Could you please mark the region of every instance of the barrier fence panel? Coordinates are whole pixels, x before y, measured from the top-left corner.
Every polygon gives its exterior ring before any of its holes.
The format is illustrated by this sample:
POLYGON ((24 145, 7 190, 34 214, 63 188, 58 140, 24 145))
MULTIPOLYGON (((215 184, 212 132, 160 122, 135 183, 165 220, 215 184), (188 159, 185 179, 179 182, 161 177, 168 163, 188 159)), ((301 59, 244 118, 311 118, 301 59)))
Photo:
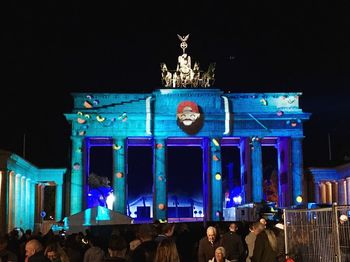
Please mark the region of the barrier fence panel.
POLYGON ((286 253, 299 262, 305 261, 312 262, 323 262, 321 261, 337 262, 350 261, 349 256, 350 247, 349 214, 350 206, 333 206, 332 208, 312 209, 289 209, 284 210, 285 226, 285 239, 286 253), (342 214, 345 221, 343 221, 339 218, 342 214))
POLYGON ((339 249, 341 257, 341 262, 349 262, 350 260, 350 220, 349 222, 350 214, 350 206, 337 206, 336 209, 336 213, 338 218, 337 223, 338 221, 338 227, 339 245, 339 249))

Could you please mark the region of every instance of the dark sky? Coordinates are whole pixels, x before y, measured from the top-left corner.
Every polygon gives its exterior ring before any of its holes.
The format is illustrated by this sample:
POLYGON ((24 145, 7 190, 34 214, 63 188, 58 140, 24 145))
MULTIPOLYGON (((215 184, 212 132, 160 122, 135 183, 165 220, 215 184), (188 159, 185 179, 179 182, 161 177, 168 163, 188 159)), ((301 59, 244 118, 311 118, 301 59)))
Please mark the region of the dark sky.
POLYGON ((246 1, 204 2, 177 1, 172 3, 152 4, 150 0, 143 3, 129 1, 96 1, 92 3, 73 1, 11 1, 3 11, 8 14, 2 34, 3 44, 1 59, 5 68, 0 91, 2 100, 0 148, 23 155, 23 135, 26 134, 26 158, 39 167, 65 167, 69 162, 69 145, 70 128, 63 115, 72 109, 71 92, 150 92, 161 87, 159 62, 166 62, 169 67, 175 67, 177 56, 182 52, 176 34, 186 35, 190 33, 188 53, 205 68, 211 62, 216 62, 216 88, 233 92, 302 92, 301 105, 304 111, 313 114, 310 121, 305 124, 304 156, 306 166, 325 165, 343 163, 343 155, 350 150, 350 112, 349 105, 350 91, 350 1, 246 1), (328 133, 331 139, 332 161, 329 161, 328 133), (112 2, 129 2, 118 5, 112 2))

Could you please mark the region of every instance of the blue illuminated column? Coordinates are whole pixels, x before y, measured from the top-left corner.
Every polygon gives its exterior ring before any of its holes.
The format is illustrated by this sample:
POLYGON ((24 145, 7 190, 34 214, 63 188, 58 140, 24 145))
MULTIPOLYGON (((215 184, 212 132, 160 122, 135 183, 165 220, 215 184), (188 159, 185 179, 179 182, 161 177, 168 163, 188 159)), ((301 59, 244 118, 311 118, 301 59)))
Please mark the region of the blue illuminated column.
POLYGON ((14 227, 19 227, 20 225, 20 215, 22 206, 21 205, 21 191, 20 193, 21 187, 21 176, 18 174, 16 174, 15 183, 15 206, 14 204, 15 212, 14 223, 14 227), (21 208, 18 208, 19 207, 21 208))
POLYGON ((253 202, 261 202, 263 199, 263 186, 262 182, 263 182, 262 161, 262 152, 261 143, 259 139, 255 139, 252 143, 251 153, 252 165, 252 187, 253 193, 252 191, 253 202))
POLYGON ((201 147, 202 149, 202 155, 203 163, 202 161, 203 171, 202 175, 203 185, 202 189, 203 191, 203 208, 204 220, 208 221, 212 220, 212 196, 211 179, 212 175, 211 174, 211 165, 210 156, 211 152, 210 147, 210 141, 208 137, 206 137, 202 139, 201 147))
POLYGON ((26 180, 25 176, 21 176, 20 181, 21 181, 20 190, 20 209, 21 211, 19 215, 19 226, 22 228, 26 228, 25 220, 25 216, 26 196, 26 180))
POLYGON ((62 184, 56 184, 56 188, 55 207, 55 220, 58 221, 62 219, 62 205, 62 184))
POLYGON ((113 210, 121 213, 126 215, 126 185, 125 172, 126 174, 125 165, 125 142, 124 138, 113 138, 116 145, 113 150, 113 160, 114 158, 113 165, 114 163, 113 172, 113 192, 115 199, 113 206, 113 210))
POLYGON ((222 174, 221 155, 221 151, 219 143, 217 139, 212 139, 210 144, 211 154, 211 174, 212 196, 212 212, 211 216, 213 221, 219 221, 222 216, 223 208, 223 204, 222 181, 222 174), (213 159, 217 159, 216 161, 213 159))
POLYGON ((303 137, 292 137, 291 141, 292 155, 292 164, 293 186, 293 203, 297 205, 296 199, 299 195, 303 197, 302 187, 303 183, 303 162, 302 145, 302 141, 303 137))
POLYGON ((34 181, 30 181, 30 199, 29 204, 30 208, 29 211, 29 223, 31 227, 30 229, 34 230, 35 216, 35 189, 36 185, 34 181))
POLYGON ((25 204, 24 208, 25 218, 25 223, 24 228, 28 229, 31 228, 30 219, 30 200, 31 196, 30 193, 30 189, 31 179, 29 178, 27 178, 25 182, 26 193, 25 196, 25 204))
POLYGON ((15 209, 16 202, 15 204, 16 199, 15 190, 16 178, 15 173, 14 171, 10 171, 9 174, 9 190, 8 194, 9 198, 8 211, 8 232, 10 232, 15 226, 15 222, 16 208, 15 209))
POLYGON ((292 202, 291 200, 292 194, 291 190, 292 186, 291 173, 291 169, 290 146, 290 137, 279 137, 277 142, 278 156, 278 207, 286 207, 290 206, 292 202))
POLYGON ((71 178, 70 207, 70 211, 71 215, 82 211, 83 191, 83 159, 82 155, 83 147, 83 141, 81 137, 71 136, 72 144, 72 157, 71 178))
POLYGON ((240 162, 241 170, 240 168, 241 176, 241 191, 242 203, 248 203, 252 201, 252 194, 251 163, 251 152, 250 141, 248 137, 242 137, 240 140, 240 162))
POLYGON ((157 220, 161 219, 163 220, 167 218, 167 201, 166 184, 165 161, 165 139, 156 139, 154 147, 154 162, 153 193, 155 197, 154 199, 153 212, 153 220, 157 220))

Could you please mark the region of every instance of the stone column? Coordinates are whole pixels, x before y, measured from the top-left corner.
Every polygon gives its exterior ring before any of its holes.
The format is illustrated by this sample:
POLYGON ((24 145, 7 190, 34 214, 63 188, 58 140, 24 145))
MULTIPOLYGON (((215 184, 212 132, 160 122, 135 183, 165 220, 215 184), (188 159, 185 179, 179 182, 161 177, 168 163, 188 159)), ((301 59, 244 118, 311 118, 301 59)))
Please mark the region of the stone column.
POLYGON ((252 190, 253 202, 261 202, 263 199, 263 181, 262 160, 262 151, 261 144, 260 140, 255 139, 252 143, 251 153, 252 159, 252 190))
POLYGON ((332 204, 333 200, 332 199, 332 186, 331 182, 327 181, 326 183, 325 181, 326 189, 326 203, 328 204, 332 204))
POLYGON ((211 159, 211 165, 210 163, 211 168, 210 173, 211 173, 212 199, 212 220, 215 221, 220 221, 222 217, 223 213, 223 203, 222 180, 222 174, 221 155, 221 151, 218 139, 212 139, 210 144, 210 148, 211 156, 209 159, 211 159), (217 161, 213 161, 214 156, 216 156, 217 161))
POLYGON ((341 205, 347 205, 348 200, 347 202, 346 188, 346 184, 347 184, 345 179, 341 179, 340 181, 339 179, 338 186, 338 204, 341 205))
POLYGON ((26 178, 25 176, 21 176, 20 179, 20 208, 21 212, 19 214, 19 226, 22 228, 26 228, 26 214, 25 210, 26 204, 26 178))
POLYGON ((202 174, 203 182, 203 209, 204 221, 208 221, 212 220, 215 216, 215 214, 212 214, 212 209, 213 211, 212 204, 212 197, 211 176, 211 165, 210 156, 211 152, 210 147, 210 142, 208 137, 202 139, 202 143, 201 146, 202 150, 203 168, 203 176, 202 174))
POLYGON ((84 195, 83 188, 83 142, 82 137, 73 136, 71 137, 72 143, 72 158, 71 175, 70 206, 70 213, 71 215, 82 211, 83 205, 82 207, 84 195))
POLYGON ((320 203, 320 183, 316 182, 314 184, 315 191, 314 192, 314 202, 316 203, 320 203))
POLYGON ((165 162, 165 150, 166 152, 165 144, 165 140, 162 138, 155 139, 154 152, 154 165, 153 180, 154 192, 153 215, 153 220, 165 220, 167 217, 167 198, 166 185, 166 181, 167 175, 166 177, 165 162))
POLYGON ((15 181, 15 204, 14 206, 15 210, 14 223, 14 227, 20 227, 20 218, 22 210, 21 199, 21 176, 18 174, 16 174, 15 181))
POLYGON ((115 199, 113 205, 113 210, 121 213, 126 215, 126 180, 125 176, 126 172, 125 165, 125 138, 113 138, 116 145, 113 150, 113 160, 114 158, 113 165, 113 192, 115 199))
POLYGON ((25 218, 25 226, 23 226, 27 229, 31 228, 32 225, 30 223, 30 202, 31 198, 30 193, 30 188, 31 180, 30 178, 26 178, 25 183, 25 192, 26 190, 25 199, 25 204, 24 208, 25 218))
POLYGON ((7 228, 6 228, 8 216, 7 211, 8 206, 6 202, 7 195, 6 197, 6 195, 8 191, 7 186, 6 188, 7 182, 7 175, 5 171, 0 170, 0 232, 7 232, 7 228))
POLYGON ((292 205, 292 197, 291 186, 292 182, 291 179, 290 146, 290 138, 286 137, 279 137, 277 142, 278 158, 278 207, 286 207, 292 205))
POLYGON ((30 229, 34 230, 35 218, 35 189, 36 185, 34 181, 32 179, 30 182, 30 189, 28 193, 30 194, 29 215, 29 223, 31 227, 30 229))
POLYGON ((346 180, 346 188, 347 200, 347 204, 350 205, 350 177, 347 177, 346 180))
POLYGON ((337 181, 333 181, 331 182, 332 188, 332 202, 334 203, 338 203, 338 183, 337 181))
POLYGON ((15 214, 16 210, 15 205, 16 205, 15 200, 16 202, 15 187, 16 179, 14 171, 10 171, 9 174, 9 182, 8 201, 8 232, 10 232, 15 226, 15 214))
POLYGON ((63 204, 62 203, 63 193, 62 188, 62 184, 56 184, 56 188, 55 203, 55 219, 56 221, 60 221, 62 218, 62 208, 63 204))
POLYGON ((320 201, 321 199, 320 203, 322 204, 326 204, 327 203, 326 192, 326 186, 324 182, 320 182, 319 184, 320 186, 320 201))
POLYGON ((303 164, 302 143, 302 137, 292 137, 291 141, 292 155, 292 165, 293 187, 293 202, 294 204, 298 204, 296 200, 298 196, 302 196, 303 198, 303 190, 302 192, 303 184, 303 164))
POLYGON ((240 152, 241 180, 242 204, 243 203, 247 203, 252 202, 252 179, 251 158, 251 152, 250 141, 248 137, 242 137, 240 140, 240 146, 239 144, 240 152))

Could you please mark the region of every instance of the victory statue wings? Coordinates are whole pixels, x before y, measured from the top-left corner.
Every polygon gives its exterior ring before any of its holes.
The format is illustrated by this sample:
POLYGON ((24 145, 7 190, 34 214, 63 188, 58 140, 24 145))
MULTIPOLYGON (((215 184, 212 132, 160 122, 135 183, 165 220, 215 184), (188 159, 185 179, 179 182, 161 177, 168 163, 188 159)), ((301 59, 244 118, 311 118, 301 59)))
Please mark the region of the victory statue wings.
POLYGON ((189 34, 185 36, 182 36, 178 34, 177 35, 180 40, 180 41, 185 42, 188 40, 189 36, 189 34))

